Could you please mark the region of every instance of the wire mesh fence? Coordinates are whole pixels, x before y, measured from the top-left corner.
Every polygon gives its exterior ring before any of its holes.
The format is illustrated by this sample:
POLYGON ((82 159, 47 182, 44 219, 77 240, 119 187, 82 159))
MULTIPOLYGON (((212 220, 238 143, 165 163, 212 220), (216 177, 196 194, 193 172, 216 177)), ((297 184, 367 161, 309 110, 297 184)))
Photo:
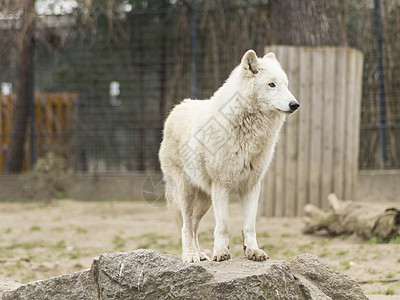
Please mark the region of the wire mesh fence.
MULTIPOLYGON (((67 12, 43 14, 36 17, 32 79, 35 93, 62 92, 77 94, 69 131, 57 133, 72 149, 64 154, 72 168, 78 171, 109 172, 159 170, 157 154, 162 136, 163 121, 174 104, 185 98, 207 99, 224 81, 247 49, 252 48, 261 56, 266 45, 285 44, 313 46, 330 45, 346 45, 360 49, 364 54, 359 165, 360 169, 377 168, 400 168, 400 0, 380 0, 381 26, 377 20, 377 5, 366 0, 338 1, 309 1, 297 9, 298 1, 285 0, 262 2, 236 1, 232 2, 216 1, 120 1, 112 10, 102 7, 102 1, 94 1, 89 9, 77 6, 67 12), (380 45, 382 49, 383 76, 379 77, 380 45)), ((18 87, 21 35, 21 13, 7 13, 2 9, 0 16, 0 80, 3 94, 14 94, 18 87)), ((0 135, 2 153, 4 157, 9 149, 4 138, 11 133, 2 131, 0 135)), ((31 139, 38 139, 41 132, 30 132, 31 139)), ((41 152, 37 151, 30 156, 34 161, 41 152)))

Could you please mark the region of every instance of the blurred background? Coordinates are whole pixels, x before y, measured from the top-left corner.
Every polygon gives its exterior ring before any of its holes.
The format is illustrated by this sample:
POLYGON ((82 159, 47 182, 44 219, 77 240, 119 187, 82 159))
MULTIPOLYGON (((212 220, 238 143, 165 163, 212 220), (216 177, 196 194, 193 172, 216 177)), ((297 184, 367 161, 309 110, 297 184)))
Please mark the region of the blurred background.
MULTIPOLYGON (((11 198, 5 191, 12 174, 33 171, 35 163, 50 152, 65 160, 62 167, 78 174, 123 176, 128 175, 146 174, 159 171, 158 153, 164 119, 172 106, 184 98, 209 98, 228 76, 246 50, 253 48, 261 57, 267 45, 324 46, 352 47, 359 50, 364 54, 357 163, 357 170, 400 169, 400 0, 316 0, 246 1, 113 0, 1 0, 0 5, 0 169, 3 184, 3 198, 11 198)), ((126 188, 131 189, 137 180, 133 177, 126 188)), ((17 186, 9 193, 20 192, 17 186)))

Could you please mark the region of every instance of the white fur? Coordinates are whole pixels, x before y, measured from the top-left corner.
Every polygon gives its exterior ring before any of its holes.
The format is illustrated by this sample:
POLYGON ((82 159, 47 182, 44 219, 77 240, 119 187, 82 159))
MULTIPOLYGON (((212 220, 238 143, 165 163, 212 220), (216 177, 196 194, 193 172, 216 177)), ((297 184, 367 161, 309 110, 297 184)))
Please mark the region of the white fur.
POLYGON ((163 139, 159 154, 162 169, 166 183, 166 198, 179 227, 182 231, 182 259, 187 262, 195 262, 208 258, 204 253, 200 252, 197 236, 199 222, 212 204, 216 222, 214 234, 214 247, 213 260, 220 261, 229 259, 228 208, 230 193, 238 193, 242 201, 244 222, 243 231, 243 243, 245 255, 248 259, 263 260, 268 258, 265 252, 258 248, 255 228, 257 208, 261 181, 271 161, 280 130, 286 118, 286 113, 292 112, 288 104, 298 102, 288 89, 288 78, 273 53, 269 53, 262 58, 258 58, 254 50, 249 50, 244 55, 240 63, 232 72, 226 81, 209 100, 184 100, 173 109, 165 122, 163 139))

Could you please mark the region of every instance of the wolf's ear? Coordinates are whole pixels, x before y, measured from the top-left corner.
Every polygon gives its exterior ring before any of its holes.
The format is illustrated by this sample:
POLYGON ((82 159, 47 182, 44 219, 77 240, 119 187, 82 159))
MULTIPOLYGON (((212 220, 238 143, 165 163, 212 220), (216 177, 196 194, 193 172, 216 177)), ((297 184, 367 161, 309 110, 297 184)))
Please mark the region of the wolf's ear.
POLYGON ((253 50, 248 50, 244 55, 241 61, 241 64, 247 74, 252 75, 257 74, 259 69, 258 58, 255 51, 253 50))
POLYGON ((277 60, 275 54, 272 52, 267 53, 264 57, 265 58, 270 58, 276 60, 277 60))

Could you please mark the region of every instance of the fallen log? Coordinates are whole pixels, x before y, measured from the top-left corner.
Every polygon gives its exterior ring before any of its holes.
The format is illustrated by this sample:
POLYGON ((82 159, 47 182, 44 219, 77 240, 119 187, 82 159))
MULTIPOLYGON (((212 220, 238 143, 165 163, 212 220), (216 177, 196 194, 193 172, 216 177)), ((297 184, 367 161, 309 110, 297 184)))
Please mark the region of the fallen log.
POLYGON ((307 204, 304 208, 305 214, 305 226, 302 233, 311 234, 325 229, 330 235, 355 234, 364 239, 369 239, 375 237, 384 240, 389 240, 400 235, 400 209, 383 204, 364 202, 344 201, 338 199, 335 194, 329 194, 328 199, 330 207, 330 211, 325 211, 311 204, 307 204))

